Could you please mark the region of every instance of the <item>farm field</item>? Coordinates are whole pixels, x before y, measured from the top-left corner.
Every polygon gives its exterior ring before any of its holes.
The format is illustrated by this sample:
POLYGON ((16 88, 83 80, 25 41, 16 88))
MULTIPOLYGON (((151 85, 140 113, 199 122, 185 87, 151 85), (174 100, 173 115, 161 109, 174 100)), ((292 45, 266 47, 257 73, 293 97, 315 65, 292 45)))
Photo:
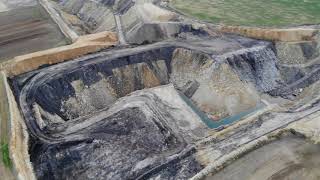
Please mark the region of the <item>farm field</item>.
POLYGON ((306 24, 318 24, 320 21, 320 4, 318 0, 267 0, 269 1, 261 0, 240 0, 236 1, 232 0, 172 0, 170 6, 187 15, 192 16, 198 19, 214 23, 230 25, 259 26, 277 27, 282 26, 292 26, 306 24))

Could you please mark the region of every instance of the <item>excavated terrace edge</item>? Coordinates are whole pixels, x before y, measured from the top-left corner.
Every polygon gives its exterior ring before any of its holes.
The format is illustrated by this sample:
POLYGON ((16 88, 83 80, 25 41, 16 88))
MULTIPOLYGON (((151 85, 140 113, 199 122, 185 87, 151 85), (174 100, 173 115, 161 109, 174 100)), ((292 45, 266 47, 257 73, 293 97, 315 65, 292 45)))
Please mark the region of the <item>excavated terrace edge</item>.
POLYGON ((219 32, 228 33, 232 33, 248 37, 257 39, 273 41, 290 42, 311 41, 315 40, 316 35, 319 34, 319 28, 317 28, 310 26, 306 26, 287 28, 261 28, 257 27, 235 26, 226 26, 222 25, 224 26, 217 26, 216 28, 219 32))
POLYGON ((0 71, 6 72, 7 76, 10 77, 25 73, 39 68, 44 65, 49 65, 58 63, 73 59, 82 56, 86 54, 92 53, 118 44, 118 38, 116 33, 107 31, 86 35, 80 36, 69 27, 62 18, 60 14, 56 10, 50 3, 48 0, 37 0, 40 5, 45 9, 53 21, 56 23, 60 30, 64 35, 71 43, 70 45, 62 46, 55 48, 45 50, 23 55, 14 57, 13 59, 0 63, 0 71))
POLYGON ((20 56, 16 56, 16 57, 1 64, 0 65, 0 70, 5 71, 9 77, 11 77, 31 71, 39 68, 44 65, 50 65, 55 64, 69 60, 91 53, 116 45, 118 42, 117 36, 115 33, 106 31, 107 32, 102 32, 88 35, 80 36, 76 42, 70 45, 63 46, 42 51, 40 51, 20 56))
MULTIPOLYGON (((4 77, 17 75, 34 70, 45 64, 53 64, 65 61, 66 60, 71 59, 115 45, 118 41, 115 33, 108 32, 98 33, 80 37, 74 34, 74 33, 65 23, 54 9, 49 5, 47 0, 39 0, 40 4, 45 8, 64 34, 73 44, 61 47, 33 53, 17 57, 5 64, 0 64, 0 70, 6 71, 1 73, 4 77)), ((27 130, 7 81, 6 80, 4 86, 7 93, 7 98, 10 110, 8 119, 11 125, 10 150, 10 154, 18 179, 35 179, 35 177, 32 166, 30 162, 28 151, 28 135, 27 130)), ((213 27, 220 32, 238 34, 248 37, 265 40, 289 42, 298 41, 311 41, 318 32, 319 34, 319 29, 313 28, 304 28, 274 29, 258 28, 238 26, 216 26, 218 27, 213 27)), ((249 143, 215 162, 196 175, 192 179, 200 179, 214 170, 218 170, 219 169, 229 162, 262 145, 275 139, 274 137, 278 134, 284 133, 282 129, 280 131, 264 136, 254 141, 249 143)))
MULTIPOLYGON (((56 20, 53 18, 67 38, 70 38, 73 43, 73 44, 36 52, 15 57, 12 59, 4 62, 0 64, 0 75, 4 80, 0 86, 4 89, 6 96, 2 97, 2 102, 1 106, 8 106, 9 108, 8 112, 1 112, 6 109, 0 109, 0 112, 4 114, 9 114, 6 118, 1 120, 10 124, 10 128, 8 133, 9 139, 9 148, 10 158, 12 162, 12 172, 17 179, 24 180, 35 180, 36 178, 32 165, 30 161, 30 156, 28 152, 28 146, 29 136, 27 129, 7 80, 8 77, 12 77, 24 73, 37 69, 44 65, 60 63, 69 60, 113 46, 118 44, 118 39, 116 34, 108 31, 76 37, 66 35, 64 31, 59 24, 61 20, 56 20)), ((52 15, 45 5, 42 4, 52 17, 58 14, 52 15)), ((46 0, 39 0, 40 2, 46 2, 46 0)))
MULTIPOLYGON (((271 142, 278 140, 283 134, 291 132, 295 132, 299 134, 304 136, 306 140, 310 141, 316 144, 320 144, 320 133, 319 126, 320 128, 320 123, 317 124, 317 127, 311 127, 308 123, 314 123, 320 120, 319 119, 320 111, 319 113, 307 116, 300 120, 296 122, 291 123, 285 127, 279 129, 260 137, 257 139, 248 143, 229 153, 223 156, 216 161, 212 162, 208 165, 202 170, 189 180, 200 180, 204 178, 209 175, 213 175, 218 172, 231 163, 249 153, 271 142)), ((315 124, 310 124, 313 125, 315 124)))
POLYGON ((2 111, 7 111, 1 107, 0 113, 9 115, 1 121, 7 121, 10 127, 8 132, 9 138, 9 146, 10 158, 12 162, 12 171, 17 179, 24 180, 36 180, 35 176, 28 151, 28 145, 29 135, 26 126, 18 108, 17 104, 14 97, 9 85, 7 81, 7 77, 5 72, 1 71, 0 76, 4 79, 0 85, 4 90, 7 96, 2 97, 2 102, 1 106, 8 106, 8 112, 1 112, 2 111))
POLYGON ((59 13, 59 12, 56 11, 49 2, 48 0, 38 0, 39 4, 47 11, 51 18, 58 26, 60 30, 64 35, 67 39, 73 43, 76 42, 79 37, 77 33, 72 30, 65 22, 61 17, 59 13))
MULTIPOLYGON (((222 169, 226 166, 244 155, 257 148, 262 146, 262 145, 272 141, 274 138, 273 134, 268 134, 270 135, 265 135, 243 146, 235 150, 228 154, 223 156, 216 161, 215 161, 211 163, 198 173, 189 180, 200 180, 205 178, 206 176, 211 175, 217 172, 222 169)), ((283 131, 279 131, 274 133, 274 135, 278 135, 279 133, 283 131)))

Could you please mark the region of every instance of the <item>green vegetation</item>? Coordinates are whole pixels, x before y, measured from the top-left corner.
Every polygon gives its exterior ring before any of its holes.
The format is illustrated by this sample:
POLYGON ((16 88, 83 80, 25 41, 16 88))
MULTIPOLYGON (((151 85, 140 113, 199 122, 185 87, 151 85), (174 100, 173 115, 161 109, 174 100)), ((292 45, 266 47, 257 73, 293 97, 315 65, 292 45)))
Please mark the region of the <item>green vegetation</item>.
POLYGON ((288 26, 306 24, 320 24, 320 0, 171 0, 171 6, 185 14, 196 17, 196 18, 214 23, 220 23, 228 25, 262 26, 288 26))
MULTIPOLYGON (((13 166, 12 165, 9 154, 9 147, 8 143, 9 139, 8 135, 9 131, 8 119, 9 115, 9 106, 7 100, 7 95, 4 84, 5 84, 6 78, 1 72, 0 75, 0 157, 5 167, 11 168, 13 166)), ((1 167, 1 162, 0 165, 1 167)))
POLYGON ((11 169, 12 165, 12 164, 9 154, 9 147, 8 143, 1 143, 1 154, 3 163, 6 167, 11 169))

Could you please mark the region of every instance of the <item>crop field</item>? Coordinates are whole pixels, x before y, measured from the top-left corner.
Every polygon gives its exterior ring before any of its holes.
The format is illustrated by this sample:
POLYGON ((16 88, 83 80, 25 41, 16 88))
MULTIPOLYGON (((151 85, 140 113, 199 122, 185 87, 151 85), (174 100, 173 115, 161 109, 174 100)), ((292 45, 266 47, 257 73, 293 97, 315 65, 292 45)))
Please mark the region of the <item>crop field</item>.
POLYGON ((278 27, 281 26, 290 26, 306 24, 320 24, 320 0, 235 0, 172 0, 169 5, 187 15, 192 16, 198 19, 220 24, 233 25, 258 26, 278 27))

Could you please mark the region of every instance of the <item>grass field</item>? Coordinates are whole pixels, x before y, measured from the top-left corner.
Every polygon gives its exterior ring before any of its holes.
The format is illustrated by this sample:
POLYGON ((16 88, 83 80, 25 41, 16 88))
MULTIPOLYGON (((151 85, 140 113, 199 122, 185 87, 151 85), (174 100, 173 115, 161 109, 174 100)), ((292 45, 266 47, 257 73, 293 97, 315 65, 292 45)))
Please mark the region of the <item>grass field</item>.
POLYGON ((282 26, 289 26, 305 24, 320 24, 320 0, 171 0, 170 5, 185 14, 195 17, 198 19, 205 20, 214 23, 219 23, 229 25, 261 26, 277 27, 282 26))

